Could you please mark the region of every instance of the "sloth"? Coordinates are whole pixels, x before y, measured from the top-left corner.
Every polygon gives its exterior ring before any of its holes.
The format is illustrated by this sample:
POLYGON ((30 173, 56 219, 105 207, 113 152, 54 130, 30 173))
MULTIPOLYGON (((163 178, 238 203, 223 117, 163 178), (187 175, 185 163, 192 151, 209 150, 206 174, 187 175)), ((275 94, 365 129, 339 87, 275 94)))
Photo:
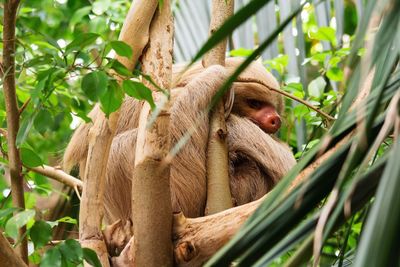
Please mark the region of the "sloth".
MULTIPOLYGON (((281 125, 281 115, 284 106, 282 96, 268 88, 279 88, 279 84, 261 63, 253 62, 240 75, 237 81, 231 87, 234 93, 234 99, 231 111, 226 120, 229 161, 229 178, 233 205, 238 206, 258 199, 270 191, 296 162, 292 153, 288 146, 277 139, 274 134, 278 131, 281 125), (252 79, 263 83, 248 82, 252 79)), ((198 217, 204 215, 207 193, 206 170, 206 156, 209 132, 209 115, 206 110, 212 98, 232 71, 242 63, 242 59, 228 58, 225 66, 212 66, 205 68, 198 62, 182 75, 178 75, 181 69, 174 65, 173 80, 175 85, 171 92, 172 103, 170 111, 170 132, 172 145, 176 144, 180 139, 195 122, 197 126, 192 135, 171 162, 170 182, 173 211, 182 211, 186 217, 198 217)), ((105 219, 106 223, 112 223, 119 219, 126 220, 132 218, 131 200, 132 180, 134 168, 136 141, 139 116, 143 102, 127 96, 120 109, 120 116, 115 135, 112 142, 106 173, 106 188, 104 197, 105 219)), ((73 135, 64 155, 64 170, 69 171, 78 165, 81 175, 85 169, 88 147, 88 133, 94 123, 88 123, 80 126, 73 135)), ((95 122, 101 111, 97 105, 89 115, 95 122)))

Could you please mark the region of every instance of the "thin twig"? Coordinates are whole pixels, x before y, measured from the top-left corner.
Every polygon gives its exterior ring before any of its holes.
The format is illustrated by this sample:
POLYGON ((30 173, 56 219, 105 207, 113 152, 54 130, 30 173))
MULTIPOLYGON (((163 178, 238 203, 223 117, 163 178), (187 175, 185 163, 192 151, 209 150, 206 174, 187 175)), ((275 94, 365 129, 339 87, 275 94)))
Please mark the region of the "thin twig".
POLYGON ((30 102, 31 101, 31 97, 29 97, 24 103, 19 110, 19 115, 21 115, 26 108, 27 106, 30 102))

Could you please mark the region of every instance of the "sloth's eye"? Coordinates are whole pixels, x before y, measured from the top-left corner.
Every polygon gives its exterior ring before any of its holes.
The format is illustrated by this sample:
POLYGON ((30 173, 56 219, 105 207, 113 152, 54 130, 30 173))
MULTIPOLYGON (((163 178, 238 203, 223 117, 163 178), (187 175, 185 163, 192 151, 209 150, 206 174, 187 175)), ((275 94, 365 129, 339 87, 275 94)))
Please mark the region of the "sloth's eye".
POLYGON ((258 110, 262 108, 263 104, 263 102, 253 99, 249 99, 247 102, 249 107, 253 109, 254 109, 258 110))

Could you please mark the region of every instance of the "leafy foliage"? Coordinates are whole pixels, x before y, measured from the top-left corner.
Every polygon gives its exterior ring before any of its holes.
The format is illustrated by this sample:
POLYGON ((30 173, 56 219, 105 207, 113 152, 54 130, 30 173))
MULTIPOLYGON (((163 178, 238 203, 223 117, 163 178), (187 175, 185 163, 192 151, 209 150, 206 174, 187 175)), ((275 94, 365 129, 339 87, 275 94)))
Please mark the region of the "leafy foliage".
MULTIPOLYGON (((269 195, 263 204, 233 239, 206 264, 210 266, 227 266, 233 262, 240 266, 298 266, 320 256, 320 264, 343 266, 346 261, 355 261, 356 266, 390 266, 398 264, 400 258, 397 254, 400 211, 397 190, 400 181, 399 158, 399 57, 399 32, 400 8, 397 0, 367 1, 361 18, 357 19, 357 8, 349 1, 345 1, 343 35, 338 38, 337 25, 332 21, 328 26, 318 26, 316 7, 309 1, 292 10, 290 17, 281 19, 278 27, 264 40, 259 40, 256 49, 239 48, 231 52, 231 56, 242 56, 248 58, 212 101, 210 108, 221 97, 242 70, 278 37, 280 51, 283 46, 281 33, 301 15, 302 21, 305 60, 299 64, 306 70, 306 80, 288 73, 291 58, 283 54, 271 59, 264 59, 265 66, 280 78, 283 90, 303 99, 336 118, 333 124, 303 105, 293 105, 291 100, 286 100, 285 124, 279 135, 293 148, 299 163, 269 195), (303 185, 286 194, 287 187, 294 178, 324 151, 336 146, 342 144, 307 179, 303 185), (374 69, 370 94, 356 109, 351 107, 367 77, 368 71, 374 69), (365 42, 371 39, 366 30, 374 15, 383 18, 372 47, 367 47, 365 42), (298 147, 299 134, 296 127, 303 120, 308 143, 298 147), (314 242, 317 249, 313 251, 314 242)), ((28 169, 45 164, 57 165, 67 142, 79 120, 90 121, 88 113, 97 103, 108 116, 122 105, 124 94, 146 101, 155 109, 151 91, 139 79, 144 79, 161 91, 148 76, 143 75, 137 70, 131 72, 112 57, 116 54, 128 58, 132 57, 133 50, 117 38, 130 1, 27 0, 22 2, 17 23, 17 36, 18 42, 16 54, 18 104, 21 108, 21 120, 17 140, 24 169, 26 183, 29 188, 25 194, 26 210, 18 210, 12 206, 7 170, 7 156, 0 159, 0 228, 8 237, 16 239, 19 227, 27 226, 28 237, 34 248, 30 253, 30 261, 41 266, 77 266, 85 261, 95 266, 100 266, 96 254, 64 234, 73 231, 77 224, 77 200, 42 176, 28 169), (53 206, 45 206, 43 200, 55 195, 74 205, 66 214, 52 214, 53 206), (43 252, 44 248, 60 230, 66 240, 43 252)), ((212 47, 269 2, 269 0, 253 0, 231 17, 203 46, 193 60, 199 59, 212 47)), ((4 97, 0 94, 0 128, 6 129, 4 97)), ((6 155, 7 149, 6 135, 0 132, 0 155, 6 155)))

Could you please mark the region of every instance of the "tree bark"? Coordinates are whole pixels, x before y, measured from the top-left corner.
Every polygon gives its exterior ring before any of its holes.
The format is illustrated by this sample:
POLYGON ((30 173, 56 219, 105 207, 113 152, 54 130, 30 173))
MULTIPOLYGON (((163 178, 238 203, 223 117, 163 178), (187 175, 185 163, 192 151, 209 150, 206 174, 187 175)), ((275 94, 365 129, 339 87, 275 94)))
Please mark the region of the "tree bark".
MULTIPOLYGON (((79 219, 80 219, 79 231, 81 244, 94 250, 97 254, 103 266, 109 266, 107 250, 101 230, 101 223, 104 215, 103 198, 105 188, 105 173, 109 155, 110 148, 119 116, 119 110, 110 115, 109 121, 104 115, 99 117, 95 122, 89 133, 90 138, 88 154, 84 178, 84 182, 79 219)), ((118 56, 115 58, 126 66, 129 70, 133 70, 134 66, 149 38, 149 31, 150 23, 156 8, 158 1, 154 0, 148 1, 143 0, 139 1, 135 1, 131 8, 122 28, 119 39, 130 45, 134 52, 131 60, 118 56)))
MULTIPOLYGON (((16 139, 19 128, 19 111, 16 94, 15 73, 15 39, 16 15, 20 0, 9 0, 4 2, 3 40, 3 66, 4 70, 3 83, 5 103, 6 107, 7 125, 8 136, 7 140, 8 146, 8 152, 9 168, 11 179, 11 186, 13 205, 21 209, 25 209, 23 184, 22 165, 18 149, 16 145, 16 139)), ((18 239, 21 239, 20 244, 17 248, 18 253, 24 262, 28 262, 27 240, 25 236, 26 228, 25 226, 19 229, 18 239)))
MULTIPOLYGON (((225 111, 223 101, 220 101, 216 106, 210 118, 210 130, 207 155, 207 200, 205 214, 212 214, 232 207, 232 199, 230 190, 229 175, 229 165, 227 141, 227 131, 225 119, 225 111)), ((224 23, 223 22, 233 14, 233 0, 213 0, 212 5, 212 11, 210 27, 210 36, 224 23)), ((213 65, 225 65, 225 56, 227 40, 224 40, 208 52, 203 59, 203 65, 206 67, 213 65)))
POLYGON ((0 266, 15 267, 27 267, 27 266, 17 253, 16 254, 7 240, 0 231, 0 266))
MULTIPOLYGON (((154 93, 156 103, 160 113, 153 123, 148 125, 153 112, 147 103, 143 107, 140 117, 136 149, 135 164, 132 187, 132 201, 133 227, 135 239, 130 254, 135 266, 173 266, 172 239, 172 210, 170 186, 170 162, 166 161, 170 146, 169 121, 170 123, 169 102, 167 96, 160 93, 154 93)), ((142 70, 146 75, 150 75, 155 82, 161 87, 170 90, 172 76, 173 22, 171 11, 171 4, 169 0, 164 0, 163 6, 157 10, 151 25, 149 45, 142 58, 142 70)))

